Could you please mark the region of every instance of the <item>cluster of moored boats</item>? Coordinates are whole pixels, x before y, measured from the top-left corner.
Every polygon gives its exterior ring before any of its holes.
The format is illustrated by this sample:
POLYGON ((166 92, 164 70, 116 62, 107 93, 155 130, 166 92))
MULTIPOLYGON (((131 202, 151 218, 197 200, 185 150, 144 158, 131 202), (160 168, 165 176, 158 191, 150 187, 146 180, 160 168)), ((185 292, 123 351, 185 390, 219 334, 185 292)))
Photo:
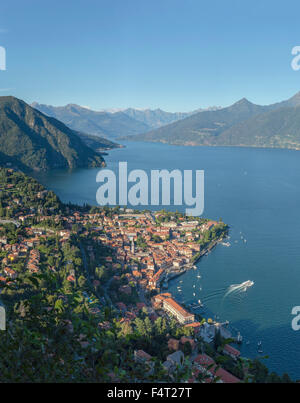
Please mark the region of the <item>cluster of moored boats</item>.
MULTIPOLYGON (((204 308, 204 306, 200 299, 199 298, 197 302, 192 302, 187 305, 189 308, 194 310, 197 309, 204 308)), ((237 333, 237 335, 235 339, 236 343, 241 344, 243 341, 243 336, 236 329, 237 333)), ((263 351, 262 345, 262 341, 258 341, 257 346, 257 352, 261 354, 263 351)), ((177 290, 180 294, 182 292, 182 288, 181 284, 183 283, 183 280, 179 280, 179 285, 177 285, 177 290)), ((245 288, 252 286, 254 283, 251 281, 247 281, 247 282, 240 284, 245 286, 245 288)), ((240 231, 241 239, 245 244, 247 242, 246 238, 243 236, 241 232, 240 231)), ((229 247, 231 246, 230 242, 222 242, 223 247, 224 246, 229 247)), ((195 293, 196 284, 193 284, 193 290, 194 288, 193 297, 196 297, 196 291, 195 293)), ((198 273, 196 277, 199 279, 201 278, 201 275, 198 273)), ((250 344, 250 341, 246 341, 245 344, 248 345, 250 344)), ((197 269, 197 266, 193 266, 194 269, 197 269)), ((200 291, 202 291, 202 287, 200 285, 200 291)), ((237 239, 235 242, 238 243, 237 239)), ((229 322, 226 323, 229 324, 229 322)))
MULTIPOLYGON (((242 233, 241 231, 240 233, 240 239, 243 243, 247 243, 247 239, 245 237, 242 233)), ((220 243, 223 244, 221 245, 228 247, 232 246, 231 245, 231 243, 229 241, 224 242, 226 241, 220 243)), ((240 241, 237 239, 233 241, 235 242, 233 243, 237 243, 240 241)), ((228 241, 230 239, 230 237, 227 237, 228 241)))
MULTIPOLYGON (((236 343, 241 344, 243 342, 243 338, 241 334, 239 333, 241 332, 237 332, 237 337, 235 339, 236 343)), ((258 341, 257 346, 257 350, 259 354, 263 353, 262 342, 263 341, 258 341)), ((245 343, 247 346, 250 345, 250 341, 248 339, 245 343)))
MULTIPOLYGON (((192 302, 186 305, 190 308, 194 310, 195 309, 203 308, 204 306, 200 299, 199 298, 197 302, 192 302)), ((183 280, 180 280, 178 285, 177 286, 177 290, 180 294, 182 291, 182 286, 183 280)), ((193 284, 193 297, 196 297, 196 284, 193 284)), ((198 273, 196 277, 199 279, 201 278, 201 275, 198 273)), ((202 287, 200 285, 199 290, 202 291, 202 287)))

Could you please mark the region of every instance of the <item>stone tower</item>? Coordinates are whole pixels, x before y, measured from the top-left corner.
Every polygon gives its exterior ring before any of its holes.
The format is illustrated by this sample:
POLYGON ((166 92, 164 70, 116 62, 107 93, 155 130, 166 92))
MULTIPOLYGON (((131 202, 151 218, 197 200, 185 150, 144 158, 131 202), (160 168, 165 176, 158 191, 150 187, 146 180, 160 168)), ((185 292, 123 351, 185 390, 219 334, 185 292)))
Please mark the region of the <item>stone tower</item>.
POLYGON ((131 253, 134 254, 135 252, 135 246, 133 238, 131 240, 131 253))

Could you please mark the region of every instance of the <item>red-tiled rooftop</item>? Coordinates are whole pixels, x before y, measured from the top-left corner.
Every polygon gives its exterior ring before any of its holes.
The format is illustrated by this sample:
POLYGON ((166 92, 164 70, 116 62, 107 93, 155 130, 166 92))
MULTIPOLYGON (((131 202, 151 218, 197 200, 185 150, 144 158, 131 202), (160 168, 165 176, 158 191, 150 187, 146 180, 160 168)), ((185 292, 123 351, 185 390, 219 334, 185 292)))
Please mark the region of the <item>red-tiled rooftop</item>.
POLYGON ((215 362, 212 358, 205 354, 200 354, 193 360, 197 363, 202 366, 206 367, 215 364, 215 362))
POLYGON ((153 357, 147 353, 143 350, 137 350, 135 353, 137 357, 145 360, 149 360, 153 357))
POLYGON ((185 327, 188 327, 197 328, 201 326, 201 323, 199 322, 191 322, 193 323, 186 324, 185 327))
POLYGON ((187 311, 174 300, 171 298, 167 298, 165 301, 175 309, 176 309, 176 311, 180 313, 182 316, 187 317, 191 316, 192 314, 187 311))
POLYGON ((241 382, 240 379, 236 378, 235 376, 231 374, 227 371, 222 368, 219 368, 215 373, 214 375, 218 377, 225 383, 239 383, 241 382))
POLYGON ((241 356, 240 355, 240 351, 231 346, 227 344, 226 344, 224 348, 224 351, 228 352, 228 353, 237 357, 241 356))
MULTIPOLYGON (((193 361, 205 368, 215 377, 219 377, 222 382, 227 383, 238 383, 242 381, 222 368, 215 369, 217 368, 217 367, 214 360, 212 358, 205 354, 199 354, 193 361)), ((213 379, 207 379, 206 382, 210 383, 213 379)))

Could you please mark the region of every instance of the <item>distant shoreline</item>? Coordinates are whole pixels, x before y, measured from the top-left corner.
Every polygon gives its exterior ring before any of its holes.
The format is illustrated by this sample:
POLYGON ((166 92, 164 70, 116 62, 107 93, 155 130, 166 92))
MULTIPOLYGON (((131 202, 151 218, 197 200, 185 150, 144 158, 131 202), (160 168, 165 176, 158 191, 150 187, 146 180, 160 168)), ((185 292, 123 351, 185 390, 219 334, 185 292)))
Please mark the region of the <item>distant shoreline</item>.
POLYGON ((266 146, 250 145, 244 145, 240 144, 236 145, 223 145, 203 144, 199 144, 191 142, 189 143, 175 143, 163 141, 157 140, 159 141, 151 141, 126 138, 127 139, 119 139, 121 140, 125 140, 129 142, 135 143, 154 144, 158 144, 174 146, 185 147, 199 147, 204 148, 202 147, 215 148, 243 148, 250 149, 273 150, 283 150, 296 151, 300 151, 300 145, 299 143, 299 148, 291 147, 266 146))

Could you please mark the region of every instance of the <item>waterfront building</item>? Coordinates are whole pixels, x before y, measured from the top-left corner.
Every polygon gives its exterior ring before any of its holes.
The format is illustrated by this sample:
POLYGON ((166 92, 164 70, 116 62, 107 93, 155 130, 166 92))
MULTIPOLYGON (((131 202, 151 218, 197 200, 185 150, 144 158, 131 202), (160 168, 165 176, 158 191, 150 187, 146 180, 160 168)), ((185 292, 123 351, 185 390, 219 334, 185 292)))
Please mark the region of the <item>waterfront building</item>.
POLYGON ((152 302, 154 306, 155 309, 161 308, 172 315, 173 316, 177 319, 179 323, 186 324, 192 323, 195 322, 195 316, 186 310, 173 299, 171 294, 169 293, 163 293, 153 297, 152 302))
POLYGON ((163 309, 168 312, 172 314, 178 321, 179 323, 186 324, 191 323, 195 321, 195 316, 187 311, 180 305, 174 300, 172 298, 168 298, 163 301, 163 309))

